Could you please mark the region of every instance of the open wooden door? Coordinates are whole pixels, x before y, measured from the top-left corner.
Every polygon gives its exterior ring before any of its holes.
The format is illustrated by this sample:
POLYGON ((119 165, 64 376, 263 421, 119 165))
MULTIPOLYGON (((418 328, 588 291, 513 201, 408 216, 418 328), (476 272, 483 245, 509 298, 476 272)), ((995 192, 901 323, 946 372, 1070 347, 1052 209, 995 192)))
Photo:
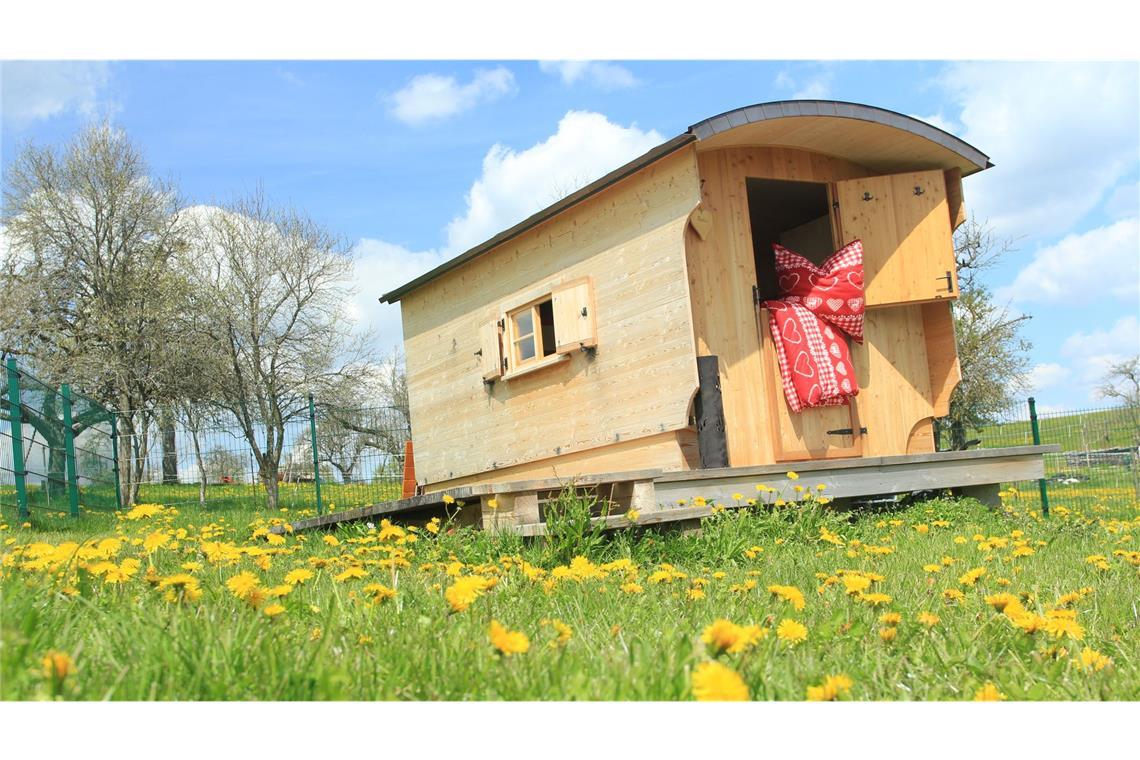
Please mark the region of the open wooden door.
POLYGON ((768 310, 757 305, 758 328, 761 336, 761 355, 763 366, 762 396, 773 444, 774 459, 778 462, 830 458, 855 457, 861 455, 861 437, 855 434, 859 425, 855 408, 850 406, 811 407, 794 414, 788 406, 781 380, 777 355, 770 328, 768 310))
POLYGON ((957 297, 957 279, 945 178, 942 169, 840 181, 835 184, 842 241, 860 239, 864 245, 865 303, 867 307, 928 301, 957 297))

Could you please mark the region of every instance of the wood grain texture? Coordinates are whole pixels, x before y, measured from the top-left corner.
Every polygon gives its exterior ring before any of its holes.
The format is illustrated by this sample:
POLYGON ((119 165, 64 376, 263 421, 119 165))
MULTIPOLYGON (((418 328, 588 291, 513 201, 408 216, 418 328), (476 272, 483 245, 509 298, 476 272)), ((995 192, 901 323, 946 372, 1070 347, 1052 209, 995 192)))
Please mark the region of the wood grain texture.
POLYGON ((957 297, 957 277, 943 171, 934 170, 840 181, 836 184, 843 238, 847 240, 860 239, 863 245, 865 284, 865 305, 870 307, 957 297))
POLYGON ((630 440, 588 450, 516 465, 497 470, 439 482, 427 486, 434 492, 468 486, 540 479, 578 479, 584 476, 625 471, 654 469, 658 471, 689 469, 692 465, 688 449, 690 445, 689 431, 685 429, 630 440))
POLYGON ((688 425, 689 402, 697 382, 683 236, 690 213, 699 200, 694 151, 682 150, 636 173, 598 195, 407 295, 402 302, 411 416, 419 476, 429 485, 680 429, 688 425), (577 351, 565 362, 486 387, 479 357, 480 329, 501 316, 504 304, 585 276, 593 278, 597 341, 596 356, 577 351))
POLYGON ((948 415, 952 393, 960 381, 962 375, 957 350, 951 302, 933 302, 922 305, 922 314, 928 364, 928 371, 932 395, 931 399, 934 417, 942 417, 948 415))
POLYGON ((921 305, 908 305, 866 311, 863 345, 853 344, 851 354, 860 387, 858 399, 860 417, 868 432, 863 437, 864 456, 879 456, 907 453, 911 431, 918 421, 933 415, 928 364, 921 305))

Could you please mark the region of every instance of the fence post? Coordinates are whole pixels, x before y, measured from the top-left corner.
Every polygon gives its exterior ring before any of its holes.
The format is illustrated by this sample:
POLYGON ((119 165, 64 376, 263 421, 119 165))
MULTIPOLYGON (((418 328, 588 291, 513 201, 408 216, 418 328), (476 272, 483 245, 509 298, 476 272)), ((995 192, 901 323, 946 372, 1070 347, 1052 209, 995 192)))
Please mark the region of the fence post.
MULTIPOLYGON (((1028 403, 1032 435, 1034 445, 1041 445, 1041 439, 1039 426, 1034 397, 1028 397, 1028 403)), ((1038 482, 1042 507, 1042 513, 1044 517, 1049 517, 1049 505, 1047 487, 1047 482, 1045 478, 1041 478, 1038 482)))
POLYGON ((73 518, 79 518, 79 500, 77 466, 75 452, 71 392, 69 384, 65 383, 61 385, 65 454, 66 477, 68 485, 70 513, 73 518))
POLYGON ((112 413, 110 417, 111 431, 112 453, 116 499, 116 509, 121 509, 124 505, 122 500, 120 468, 116 414, 112 413))
POLYGON ((319 468, 319 457, 317 445, 317 432, 315 412, 315 405, 313 395, 309 394, 308 398, 309 406, 309 415, 311 442, 313 458, 315 491, 316 499, 316 507, 317 515, 323 514, 319 468))
POLYGON ((12 444, 13 466, 19 519, 25 522, 29 517, 29 513, 26 483, 26 473, 22 441, 22 426, 21 395, 18 371, 14 357, 9 357, 6 364, 7 372, 9 411, 9 421, 12 444))

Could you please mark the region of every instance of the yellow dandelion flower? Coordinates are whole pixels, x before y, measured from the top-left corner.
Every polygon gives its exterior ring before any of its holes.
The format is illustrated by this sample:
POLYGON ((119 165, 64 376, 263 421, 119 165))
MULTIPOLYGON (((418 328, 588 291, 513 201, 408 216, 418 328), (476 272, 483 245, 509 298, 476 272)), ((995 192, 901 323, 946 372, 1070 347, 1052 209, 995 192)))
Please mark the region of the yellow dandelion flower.
POLYGON ((980 688, 976 692, 974 696, 974 701, 1002 701, 1008 698, 991 682, 987 682, 980 688))
POLYGON ((640 516, 640 512, 635 509, 629 509, 625 515, 626 518, 629 522, 634 523, 638 520, 640 516))
POLYGON ((932 627, 936 625, 940 622, 940 617, 932 612, 924 611, 919 613, 917 617, 918 622, 928 627, 932 627))
POLYGON ((799 476, 796 472, 792 471, 788 471, 785 476, 790 480, 798 480, 799 476))
POLYGON ((1106 656, 1090 648, 1086 647, 1082 651, 1078 659, 1073 661, 1083 669, 1088 670, 1100 671, 1112 664, 1112 658, 1106 656))
POLYGON ((619 587, 621 591, 628 594, 638 594, 643 593, 643 587, 639 584, 635 582, 626 582, 619 587))
POLYGON ((444 593, 445 599, 453 612, 461 612, 465 610, 480 596, 493 585, 487 578, 476 575, 459 577, 444 593))
POLYGON ((297 568, 287 573, 283 579, 286 584, 293 585, 299 585, 303 584, 314 577, 314 573, 310 570, 303 568, 297 568))
POLYGON ((692 676, 692 694, 699 701, 748 701, 749 697, 748 687, 738 673, 718 662, 713 661, 700 664, 694 670, 692 676))
POLYGON ((277 603, 266 606, 263 610, 263 613, 268 617, 273 618, 285 612, 286 608, 282 605, 277 603))
POLYGON ((767 590, 772 594, 791 604, 797 611, 801 611, 805 608, 806 604, 804 596, 800 590, 795 586, 774 584, 768 586, 767 590))
POLYGON ((51 650, 44 655, 42 659, 42 667, 45 678, 49 678, 58 683, 63 681, 74 669, 74 664, 72 658, 66 653, 55 650, 51 650))
POLYGON ((523 632, 510 631, 504 627, 496 620, 492 620, 490 625, 488 634, 490 643, 505 656, 524 653, 529 650, 529 640, 523 632))
POLYGON ((329 546, 334 547, 338 546, 340 543, 339 539, 334 535, 328 534, 322 537, 322 541, 329 546))
POLYGON ((889 612, 884 614, 880 617, 880 621, 883 625, 890 626, 897 626, 901 621, 901 615, 896 612, 889 612))
POLYGON ((359 566, 352 566, 347 568, 342 572, 334 576, 334 580, 340 583, 343 583, 353 579, 359 579, 364 578, 367 574, 367 570, 359 566))
POLYGON ((245 601, 260 584, 260 580, 252 572, 245 571, 228 579, 225 584, 234 596, 245 601))
POLYGON ((806 695, 808 701, 833 701, 847 694, 853 686, 853 681, 843 673, 833 676, 829 676, 824 679, 823 683, 818 686, 808 686, 806 695))
POLYGON ((808 629, 802 624, 797 621, 789 619, 784 619, 778 625, 776 631, 777 637, 781 640, 793 646, 806 640, 808 636, 808 629))
POLYGON ((897 628, 893 627, 881 628, 879 634, 881 641, 888 643, 894 641, 897 636, 897 628))

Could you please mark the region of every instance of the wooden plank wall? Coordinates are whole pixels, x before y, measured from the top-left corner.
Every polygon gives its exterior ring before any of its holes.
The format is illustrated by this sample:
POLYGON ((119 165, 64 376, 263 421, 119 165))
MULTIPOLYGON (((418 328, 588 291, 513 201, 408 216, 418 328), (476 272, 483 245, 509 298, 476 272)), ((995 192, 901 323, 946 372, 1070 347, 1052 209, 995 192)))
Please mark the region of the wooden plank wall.
MULTIPOLYGON (((555 467, 559 457, 688 427, 689 405, 697 384, 684 240, 687 218, 699 200, 695 151, 689 147, 663 159, 536 228, 407 295, 402 302, 411 416, 418 472, 430 489, 440 482, 459 483, 470 476, 543 460, 543 468, 555 467), (478 355, 480 327, 500 317, 502 306, 524 293, 586 276, 593 278, 597 317, 597 353, 574 352, 568 361, 485 387, 478 355)), ((658 453, 638 465, 679 467, 685 459, 679 437, 655 442, 647 450, 658 453)), ((609 457, 593 458, 616 470, 609 457)))

